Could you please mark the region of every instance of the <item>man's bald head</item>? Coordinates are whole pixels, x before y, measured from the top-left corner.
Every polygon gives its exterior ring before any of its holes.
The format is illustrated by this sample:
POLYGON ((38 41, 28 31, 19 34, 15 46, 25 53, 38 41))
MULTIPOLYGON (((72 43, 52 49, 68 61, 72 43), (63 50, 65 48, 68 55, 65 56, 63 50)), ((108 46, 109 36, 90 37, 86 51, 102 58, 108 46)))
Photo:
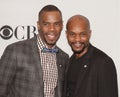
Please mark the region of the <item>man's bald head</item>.
POLYGON ((88 18, 84 17, 86 16, 80 15, 75 15, 70 18, 69 19, 67 22, 66 27, 66 29, 70 28, 68 27, 75 24, 73 23, 77 23, 75 22, 80 23, 87 26, 89 30, 90 28, 90 24, 88 18))

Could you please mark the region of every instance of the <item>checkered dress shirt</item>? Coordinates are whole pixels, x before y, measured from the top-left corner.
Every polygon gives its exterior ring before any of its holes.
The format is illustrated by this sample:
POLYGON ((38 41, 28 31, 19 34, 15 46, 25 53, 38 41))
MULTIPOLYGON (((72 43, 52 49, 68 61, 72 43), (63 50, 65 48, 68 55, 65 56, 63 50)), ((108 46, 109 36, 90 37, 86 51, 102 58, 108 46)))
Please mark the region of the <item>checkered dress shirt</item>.
POLYGON ((45 53, 41 51, 44 47, 48 47, 47 46, 46 44, 42 42, 41 38, 38 36, 37 37, 37 42, 39 50, 39 51, 41 62, 43 73, 44 88, 44 97, 54 97, 55 91, 54 90, 57 84, 58 77, 58 73, 56 61, 56 54, 54 53, 47 52, 45 53))

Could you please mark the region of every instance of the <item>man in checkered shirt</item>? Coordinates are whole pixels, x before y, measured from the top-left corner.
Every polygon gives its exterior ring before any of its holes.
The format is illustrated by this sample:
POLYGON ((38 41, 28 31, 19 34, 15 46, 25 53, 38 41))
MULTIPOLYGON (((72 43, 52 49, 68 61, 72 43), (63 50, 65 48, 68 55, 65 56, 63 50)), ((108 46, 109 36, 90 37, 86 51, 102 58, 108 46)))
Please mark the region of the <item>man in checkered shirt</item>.
POLYGON ((0 65, 0 97, 61 97, 64 83, 64 81, 66 66, 68 63, 68 58, 69 60, 68 54, 67 54, 58 47, 57 48, 56 43, 60 36, 62 28, 63 28, 62 14, 60 10, 57 7, 53 5, 48 5, 44 7, 43 7, 41 11, 39 12, 37 25, 39 34, 34 37, 31 39, 15 43, 8 46, 4 52, 2 58, 1 56, 0 65))

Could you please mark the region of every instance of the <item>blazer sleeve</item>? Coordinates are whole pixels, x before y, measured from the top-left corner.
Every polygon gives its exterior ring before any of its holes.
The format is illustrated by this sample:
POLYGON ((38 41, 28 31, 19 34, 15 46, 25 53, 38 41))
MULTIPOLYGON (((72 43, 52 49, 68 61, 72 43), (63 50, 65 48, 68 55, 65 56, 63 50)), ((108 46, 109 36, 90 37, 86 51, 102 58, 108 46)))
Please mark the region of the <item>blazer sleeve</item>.
POLYGON ((115 65, 112 59, 111 58, 107 58, 103 63, 99 65, 99 70, 97 71, 99 71, 98 75, 99 73, 98 82, 98 94, 99 96, 97 97, 118 97, 118 89, 117 85, 118 87, 117 82, 117 75, 115 65))
POLYGON ((0 97, 7 97, 7 95, 9 92, 12 82, 14 78, 15 72, 15 70, 16 66, 15 68, 16 62, 15 52, 12 46, 8 46, 5 50, 0 60, 0 97))

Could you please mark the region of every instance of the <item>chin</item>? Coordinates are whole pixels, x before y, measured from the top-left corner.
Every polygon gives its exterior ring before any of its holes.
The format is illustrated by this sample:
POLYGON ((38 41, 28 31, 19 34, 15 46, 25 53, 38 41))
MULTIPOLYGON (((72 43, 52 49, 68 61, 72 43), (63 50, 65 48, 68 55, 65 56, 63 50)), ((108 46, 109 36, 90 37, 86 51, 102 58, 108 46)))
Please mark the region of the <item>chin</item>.
POLYGON ((85 49, 79 50, 72 49, 73 52, 77 54, 79 54, 83 52, 84 50, 85 49))
POLYGON ((72 51, 76 54, 79 54, 83 52, 81 51, 72 51))
POLYGON ((51 45, 55 45, 57 43, 55 42, 49 42, 46 44, 51 45))

